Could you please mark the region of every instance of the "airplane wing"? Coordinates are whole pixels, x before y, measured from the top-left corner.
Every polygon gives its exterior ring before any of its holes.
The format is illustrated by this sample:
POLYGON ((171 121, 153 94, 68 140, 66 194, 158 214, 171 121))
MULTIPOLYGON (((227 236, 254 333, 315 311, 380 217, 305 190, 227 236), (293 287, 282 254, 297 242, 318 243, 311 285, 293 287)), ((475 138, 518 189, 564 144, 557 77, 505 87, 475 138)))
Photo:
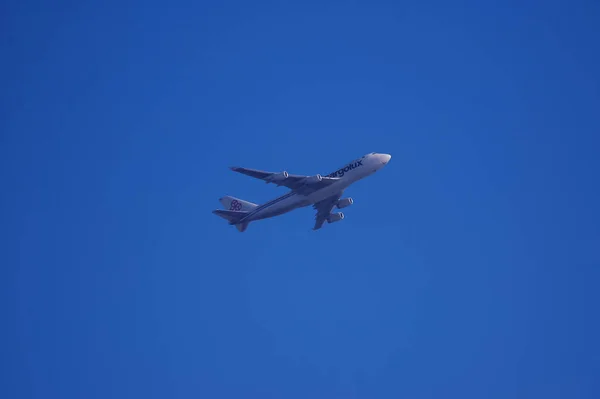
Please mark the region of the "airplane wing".
POLYGON ((332 209, 340 198, 344 192, 340 192, 313 205, 313 208, 317 210, 315 217, 315 224, 312 230, 317 230, 321 228, 327 219, 330 214, 332 209))
POLYGON ((313 176, 299 175, 293 175, 286 172, 272 172, 246 168, 238 167, 230 167, 233 171, 252 177, 265 181, 267 184, 272 183, 278 186, 284 186, 301 194, 307 195, 319 189, 326 187, 339 179, 339 178, 326 177, 318 175, 313 176))

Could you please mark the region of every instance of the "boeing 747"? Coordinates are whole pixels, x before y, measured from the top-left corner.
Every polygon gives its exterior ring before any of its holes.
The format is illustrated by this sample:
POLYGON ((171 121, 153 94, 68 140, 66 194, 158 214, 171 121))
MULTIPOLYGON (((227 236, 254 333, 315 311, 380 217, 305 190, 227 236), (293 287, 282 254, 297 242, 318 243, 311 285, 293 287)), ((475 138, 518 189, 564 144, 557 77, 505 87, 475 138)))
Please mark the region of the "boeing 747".
POLYGON ((293 210, 311 205, 316 211, 314 230, 320 229, 325 222, 333 223, 344 219, 344 214, 340 212, 332 213, 333 208, 343 209, 353 204, 353 198, 341 198, 345 190, 352 184, 380 170, 390 161, 392 155, 373 152, 353 161, 325 176, 318 174, 312 176, 298 175, 292 175, 285 171, 279 172, 271 172, 232 166, 233 171, 290 189, 286 194, 260 205, 234 197, 226 196, 218 199, 225 209, 212 211, 213 213, 227 220, 230 225, 235 225, 239 232, 244 232, 251 222, 284 214, 293 210))

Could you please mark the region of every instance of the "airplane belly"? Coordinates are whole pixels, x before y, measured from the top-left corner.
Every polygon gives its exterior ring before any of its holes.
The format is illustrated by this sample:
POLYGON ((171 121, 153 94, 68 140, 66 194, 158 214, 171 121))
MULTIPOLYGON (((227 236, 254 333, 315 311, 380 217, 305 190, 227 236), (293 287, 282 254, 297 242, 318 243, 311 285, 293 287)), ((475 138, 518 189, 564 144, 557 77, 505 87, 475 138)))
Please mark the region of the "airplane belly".
POLYGON ((266 217, 271 217, 278 216, 282 214, 286 213, 296 208, 298 206, 291 204, 284 206, 280 206, 275 209, 269 210, 265 216, 266 217))
POLYGON ((337 182, 311 194, 306 198, 312 203, 316 203, 326 199, 338 193, 346 188, 346 185, 341 182, 337 182))
POLYGON ((294 196, 286 199, 278 203, 272 205, 262 210, 257 214, 253 218, 253 220, 258 220, 272 217, 280 215, 288 212, 300 207, 305 200, 306 197, 298 195, 294 195, 294 196))

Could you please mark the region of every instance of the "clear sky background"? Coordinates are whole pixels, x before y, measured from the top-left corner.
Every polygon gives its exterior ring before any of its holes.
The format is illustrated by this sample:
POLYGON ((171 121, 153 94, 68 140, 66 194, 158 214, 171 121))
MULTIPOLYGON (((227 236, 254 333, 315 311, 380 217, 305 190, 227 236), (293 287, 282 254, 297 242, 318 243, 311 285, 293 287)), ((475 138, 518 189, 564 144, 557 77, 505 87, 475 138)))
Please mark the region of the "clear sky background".
POLYGON ((2 252, 0 397, 9 398, 595 398, 600 397, 599 293, 600 261, 600 2, 594 1, 240 2, 45 1, 4 1, 0 19, 3 45, 0 148, 2 252), (355 201, 343 221, 312 232, 314 214, 310 207, 252 225, 242 234, 211 212, 225 193, 260 203, 287 191, 229 171, 231 165, 302 174, 327 173, 371 151, 393 154, 387 168, 346 191, 355 201))

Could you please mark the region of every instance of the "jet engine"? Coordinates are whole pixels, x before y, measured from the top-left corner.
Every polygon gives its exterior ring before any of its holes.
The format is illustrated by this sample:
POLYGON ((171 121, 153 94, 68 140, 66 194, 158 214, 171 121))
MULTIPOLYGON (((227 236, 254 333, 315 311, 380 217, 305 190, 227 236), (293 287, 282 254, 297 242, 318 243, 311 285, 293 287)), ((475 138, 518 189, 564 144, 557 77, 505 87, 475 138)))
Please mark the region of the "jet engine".
POLYGON ((322 177, 320 174, 316 174, 316 175, 305 178, 304 183, 307 184, 313 184, 322 181, 322 177))
POLYGON ((284 171, 282 172, 273 174, 268 177, 268 181, 271 182, 278 182, 284 180, 289 176, 288 172, 284 171))
POLYGON ((327 219, 329 223, 333 223, 341 220, 344 219, 344 214, 341 212, 337 212, 339 213, 333 213, 329 215, 328 219, 327 219))
POLYGON ((353 204, 353 199, 351 198, 343 198, 345 199, 341 199, 338 201, 336 206, 340 209, 347 207, 353 204))

